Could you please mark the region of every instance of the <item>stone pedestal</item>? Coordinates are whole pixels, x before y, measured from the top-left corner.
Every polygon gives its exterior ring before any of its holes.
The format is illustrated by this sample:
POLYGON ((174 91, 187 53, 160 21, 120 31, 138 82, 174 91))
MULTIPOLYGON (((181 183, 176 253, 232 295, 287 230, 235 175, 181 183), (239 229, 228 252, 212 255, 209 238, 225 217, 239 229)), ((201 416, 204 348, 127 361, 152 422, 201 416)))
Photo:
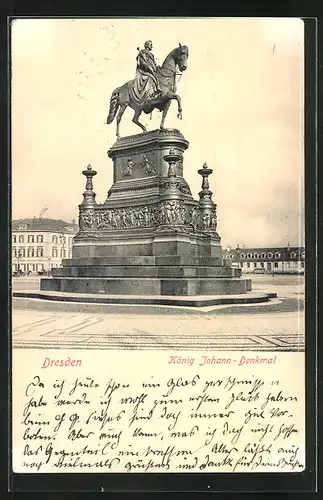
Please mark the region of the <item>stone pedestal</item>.
POLYGON ((222 266, 222 250, 217 230, 216 205, 212 199, 208 178, 212 171, 205 164, 199 172, 203 179, 199 202, 193 199, 189 186, 183 176, 183 157, 189 143, 177 129, 152 131, 118 139, 108 153, 113 162, 114 181, 103 204, 97 204, 93 187, 93 178, 97 173, 89 166, 83 173, 87 179, 83 200, 79 207, 79 231, 74 240, 72 259, 64 259, 62 268, 53 269, 53 279, 41 279, 41 290, 82 293, 99 293, 123 295, 203 295, 244 294, 251 289, 251 281, 240 278, 241 270, 222 266))

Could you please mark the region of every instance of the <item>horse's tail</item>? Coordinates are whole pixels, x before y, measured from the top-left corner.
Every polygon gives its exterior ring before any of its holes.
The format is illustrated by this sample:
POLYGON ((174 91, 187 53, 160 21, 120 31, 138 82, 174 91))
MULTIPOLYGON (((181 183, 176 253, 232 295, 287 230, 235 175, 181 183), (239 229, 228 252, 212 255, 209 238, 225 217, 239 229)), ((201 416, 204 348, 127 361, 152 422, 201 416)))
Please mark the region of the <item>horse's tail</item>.
POLYGON ((119 94, 120 88, 118 88, 114 90, 111 96, 110 103, 109 114, 107 120, 107 124, 111 124, 114 119, 116 115, 119 105, 119 94))

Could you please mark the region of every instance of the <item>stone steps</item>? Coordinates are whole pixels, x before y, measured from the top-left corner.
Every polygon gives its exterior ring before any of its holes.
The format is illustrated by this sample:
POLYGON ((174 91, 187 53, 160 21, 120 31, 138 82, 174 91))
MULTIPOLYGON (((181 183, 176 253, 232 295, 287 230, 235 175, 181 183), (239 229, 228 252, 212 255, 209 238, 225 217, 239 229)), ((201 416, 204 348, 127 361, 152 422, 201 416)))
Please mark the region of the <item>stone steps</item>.
MULTIPOLYGON (((176 306, 185 308, 192 307, 200 308, 220 305, 255 304, 267 303, 276 298, 276 293, 256 292, 250 292, 246 294, 232 295, 215 295, 185 297, 173 296, 160 296, 125 295, 89 294, 60 292, 50 291, 46 292, 24 291, 16 291, 12 293, 15 298, 24 300, 28 299, 35 300, 37 299, 65 303, 80 303, 83 311, 84 303, 93 308, 91 312, 96 313, 98 304, 109 305, 107 304, 126 305, 144 305, 176 306)), ((262 346, 257 346, 260 351, 262 346)))
POLYGON ((128 265, 120 266, 112 265, 72 266, 65 266, 61 268, 53 269, 52 273, 54 277, 143 277, 170 278, 181 278, 185 277, 190 278, 209 278, 214 277, 221 278, 240 277, 240 270, 232 268, 216 266, 215 267, 189 266, 180 266, 176 265, 170 266, 146 265, 128 265))
POLYGON ((54 277, 41 279, 41 291, 47 291, 72 292, 77 293, 110 294, 123 295, 121 294, 140 295, 167 295, 178 296, 238 294, 244 294, 251 290, 251 280, 238 278, 186 278, 174 279, 170 278, 130 277, 88 277, 84 278, 78 277, 54 277))
POLYGON ((84 266, 149 266, 153 265, 160 266, 193 266, 228 267, 230 266, 222 266, 219 262, 218 257, 185 255, 166 255, 162 256, 142 255, 135 256, 112 256, 82 257, 67 259, 63 259, 63 267, 84 266))

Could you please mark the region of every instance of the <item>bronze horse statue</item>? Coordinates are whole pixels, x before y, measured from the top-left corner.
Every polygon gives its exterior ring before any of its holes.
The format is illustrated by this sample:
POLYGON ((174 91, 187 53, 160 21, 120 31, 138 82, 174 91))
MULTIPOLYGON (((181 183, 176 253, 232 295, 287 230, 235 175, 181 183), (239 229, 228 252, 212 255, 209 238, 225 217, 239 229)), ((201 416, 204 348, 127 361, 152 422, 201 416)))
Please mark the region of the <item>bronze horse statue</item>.
POLYGON ((138 121, 143 110, 146 114, 150 114, 154 108, 163 111, 160 128, 163 129, 165 120, 171 101, 176 100, 178 104, 178 112, 177 117, 182 120, 182 114, 181 99, 176 93, 176 84, 177 68, 182 72, 187 69, 188 47, 180 45, 170 52, 164 61, 161 67, 158 66, 157 75, 160 92, 139 102, 134 98, 132 90, 134 85, 134 80, 129 81, 120 87, 116 88, 113 92, 110 101, 110 106, 107 124, 111 124, 117 114, 116 123, 116 136, 120 137, 119 127, 121 119, 127 107, 130 106, 135 112, 132 121, 140 127, 145 132, 147 131, 146 127, 138 121))

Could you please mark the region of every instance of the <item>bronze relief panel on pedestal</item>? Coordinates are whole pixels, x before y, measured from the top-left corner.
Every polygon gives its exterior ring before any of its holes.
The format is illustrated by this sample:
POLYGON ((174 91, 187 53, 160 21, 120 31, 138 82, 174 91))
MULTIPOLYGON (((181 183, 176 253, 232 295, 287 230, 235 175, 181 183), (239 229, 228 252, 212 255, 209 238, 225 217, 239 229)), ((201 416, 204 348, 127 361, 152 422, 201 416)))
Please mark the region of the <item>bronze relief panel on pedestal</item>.
POLYGON ((117 180, 131 179, 135 179, 149 177, 157 175, 156 161, 154 157, 154 152, 149 154, 137 154, 132 157, 131 156, 120 159, 121 164, 118 169, 119 173, 117 180))

